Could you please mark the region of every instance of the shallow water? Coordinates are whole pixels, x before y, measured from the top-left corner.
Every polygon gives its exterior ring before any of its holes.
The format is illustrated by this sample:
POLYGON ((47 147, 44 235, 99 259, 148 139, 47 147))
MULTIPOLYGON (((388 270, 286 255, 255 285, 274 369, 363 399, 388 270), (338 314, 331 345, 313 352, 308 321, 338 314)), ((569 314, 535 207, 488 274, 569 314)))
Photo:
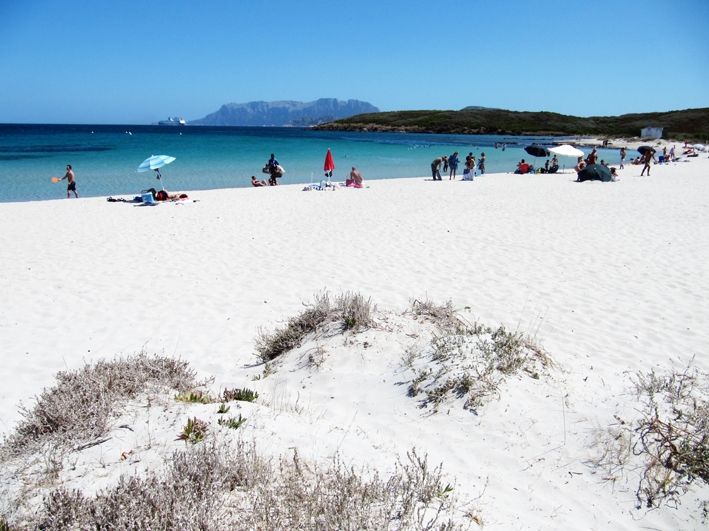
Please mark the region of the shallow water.
MULTIPOLYGON (((65 197, 65 183, 51 184, 50 177, 63 175, 66 164, 72 164, 77 178, 77 187, 81 196, 133 195, 149 187, 160 187, 152 172, 136 173, 137 166, 150 155, 165 154, 176 157, 176 161, 162 170, 165 188, 172 191, 241 187, 250 186, 250 176, 265 177, 260 171, 272 151, 287 170, 281 184, 319 182, 323 174, 322 168, 326 151, 331 147, 336 165, 333 180, 344 180, 352 166, 356 166, 367 180, 430 175, 430 163, 434 158, 458 151, 461 161, 470 150, 478 159, 481 152, 486 152, 487 173, 513 171, 521 157, 535 162, 522 148, 532 143, 550 144, 560 138, 483 135, 446 135, 390 133, 315 131, 301 128, 220 127, 177 127, 106 125, 11 125, 0 125, 0 202, 54 199, 65 197), (505 143, 507 149, 495 148, 495 143, 505 143)), ((619 154, 614 150, 600 150, 600 157, 617 164, 619 154)), ((573 166, 574 160, 561 158, 562 165, 573 166)))

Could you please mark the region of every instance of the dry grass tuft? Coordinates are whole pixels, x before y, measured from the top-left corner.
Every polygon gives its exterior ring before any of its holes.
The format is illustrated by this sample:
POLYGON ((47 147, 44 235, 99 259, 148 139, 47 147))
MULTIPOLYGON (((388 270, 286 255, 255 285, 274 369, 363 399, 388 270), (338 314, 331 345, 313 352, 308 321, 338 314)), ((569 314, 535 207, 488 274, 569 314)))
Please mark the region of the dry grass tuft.
POLYGON ((62 488, 55 491, 45 499, 38 524, 41 529, 260 529, 287 530, 366 529, 399 530, 460 529, 451 517, 457 511, 452 486, 443 481, 440 466, 432 469, 413 449, 388 478, 347 467, 336 458, 325 470, 314 467, 302 461, 296 452, 291 458, 282 458, 276 463, 258 456, 253 447, 240 443, 236 451, 216 443, 188 448, 173 455, 162 475, 148 473, 146 477, 123 477, 116 486, 92 498, 62 488))
POLYGON ((61 443, 67 445, 99 437, 106 432, 109 422, 119 401, 133 398, 152 385, 185 391, 196 386, 195 375, 186 362, 164 357, 141 355, 88 364, 80 370, 59 372, 56 377, 57 385, 42 391, 33 408, 21 408, 21 414, 23 418, 13 434, 5 441, 4 448, 12 453, 20 452, 32 445, 60 437, 61 443))
POLYGON ((411 312, 418 317, 422 317, 431 321, 442 330, 455 330, 463 324, 455 311, 450 300, 443 304, 438 304, 428 300, 419 300, 417 299, 411 302, 411 312))
POLYGON ((374 322, 373 315, 375 308, 370 299, 366 299, 360 294, 347 292, 331 300, 329 293, 325 292, 315 296, 315 300, 313 304, 307 306, 305 311, 289 320, 286 326, 269 333, 261 330, 256 340, 256 350, 261 360, 266 363, 299 346, 308 335, 317 332, 327 324, 334 323, 339 323, 342 331, 349 330, 357 331, 372 326, 374 322))

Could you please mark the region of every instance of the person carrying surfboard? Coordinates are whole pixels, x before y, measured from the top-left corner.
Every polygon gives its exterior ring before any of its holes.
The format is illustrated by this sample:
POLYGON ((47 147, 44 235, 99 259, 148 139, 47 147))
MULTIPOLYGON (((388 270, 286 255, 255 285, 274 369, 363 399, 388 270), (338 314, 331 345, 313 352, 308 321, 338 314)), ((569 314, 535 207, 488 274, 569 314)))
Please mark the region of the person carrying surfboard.
POLYGON ((65 176, 61 180, 68 180, 67 189, 67 198, 70 198, 70 192, 73 192, 76 198, 78 198, 78 194, 76 188, 76 182, 74 173, 71 165, 67 163, 66 170, 67 170, 65 176))

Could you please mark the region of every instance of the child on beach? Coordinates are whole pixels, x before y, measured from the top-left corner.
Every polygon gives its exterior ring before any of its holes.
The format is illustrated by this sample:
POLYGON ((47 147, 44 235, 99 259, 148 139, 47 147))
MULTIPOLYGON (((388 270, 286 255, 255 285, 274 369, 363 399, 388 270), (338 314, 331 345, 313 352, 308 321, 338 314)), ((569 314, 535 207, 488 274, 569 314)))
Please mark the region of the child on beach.
POLYGON ((476 163, 475 158, 471 152, 465 157, 465 166, 463 174, 463 180, 468 181, 473 181, 474 179, 476 168, 476 163))
POLYGON ((67 163, 66 170, 67 170, 65 176, 60 180, 68 180, 67 189, 67 198, 70 198, 70 192, 73 192, 76 198, 78 198, 78 194, 76 188, 76 182, 74 173, 71 165, 67 163))

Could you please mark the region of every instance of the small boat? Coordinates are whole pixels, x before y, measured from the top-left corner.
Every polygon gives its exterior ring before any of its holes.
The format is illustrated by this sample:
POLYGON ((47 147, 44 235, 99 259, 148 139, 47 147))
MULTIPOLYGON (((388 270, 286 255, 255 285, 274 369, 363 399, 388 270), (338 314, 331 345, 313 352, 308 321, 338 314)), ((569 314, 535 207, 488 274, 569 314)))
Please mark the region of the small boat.
POLYGON ((163 120, 158 122, 158 125, 163 126, 182 126, 186 125, 186 120, 183 118, 172 117, 168 117, 168 119, 167 120, 163 120))

